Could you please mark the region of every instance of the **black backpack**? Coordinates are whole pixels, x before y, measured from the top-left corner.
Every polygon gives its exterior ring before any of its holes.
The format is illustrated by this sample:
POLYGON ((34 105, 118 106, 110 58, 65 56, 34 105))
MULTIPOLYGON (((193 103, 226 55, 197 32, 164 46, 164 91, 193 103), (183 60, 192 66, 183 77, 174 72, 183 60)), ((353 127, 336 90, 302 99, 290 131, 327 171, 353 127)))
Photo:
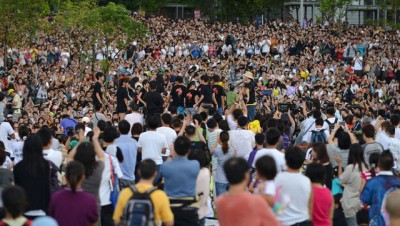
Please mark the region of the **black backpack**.
POLYGON ((135 186, 130 185, 130 189, 132 190, 133 194, 131 198, 128 201, 125 207, 122 218, 124 226, 155 226, 155 220, 154 205, 149 195, 156 190, 157 190, 157 186, 145 192, 140 193, 135 186))
POLYGON ((335 120, 332 124, 327 118, 325 121, 329 126, 329 132, 331 133, 334 128, 336 123, 337 123, 338 119, 336 117, 335 120))

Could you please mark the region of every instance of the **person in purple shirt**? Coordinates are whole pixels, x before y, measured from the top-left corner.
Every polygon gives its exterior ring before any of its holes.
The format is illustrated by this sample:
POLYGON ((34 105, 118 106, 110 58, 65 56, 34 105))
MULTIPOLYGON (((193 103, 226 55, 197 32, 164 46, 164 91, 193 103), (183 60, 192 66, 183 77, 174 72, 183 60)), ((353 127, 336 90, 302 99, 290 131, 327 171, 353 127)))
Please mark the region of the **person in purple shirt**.
POLYGON ((69 226, 73 225, 80 226, 90 226, 94 224, 98 221, 99 215, 96 198, 92 195, 82 190, 81 186, 84 180, 84 166, 80 163, 76 161, 72 161, 67 165, 66 172, 66 179, 68 187, 53 194, 51 200, 49 210, 49 215, 55 219, 58 222, 59 226, 69 226))
POLYGON ((67 115, 69 114, 65 114, 61 117, 63 118, 60 123, 60 127, 62 128, 65 135, 68 136, 68 129, 66 128, 72 127, 74 130, 77 123, 78 122, 74 119, 69 117, 71 116, 67 115))

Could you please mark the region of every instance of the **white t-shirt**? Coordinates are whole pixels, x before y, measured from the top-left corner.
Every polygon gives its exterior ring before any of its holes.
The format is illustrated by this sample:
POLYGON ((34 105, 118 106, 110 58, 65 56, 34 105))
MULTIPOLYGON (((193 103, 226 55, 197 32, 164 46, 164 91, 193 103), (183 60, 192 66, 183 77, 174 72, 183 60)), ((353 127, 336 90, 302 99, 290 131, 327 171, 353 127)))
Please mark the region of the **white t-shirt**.
MULTIPOLYGON (((321 128, 317 128, 315 129, 311 129, 306 133, 304 134, 303 139, 304 142, 311 143, 312 134, 313 132, 311 131, 319 131, 323 129, 321 128)), ((328 140, 330 133, 329 135, 329 130, 325 130, 324 128, 324 132, 326 136, 326 141, 328 140)))
POLYGON ((170 156, 170 151, 173 144, 177 137, 177 135, 175 131, 171 128, 169 127, 160 127, 155 130, 159 133, 163 134, 166 137, 168 146, 165 154, 162 155, 164 156, 170 156))
POLYGON ((114 170, 115 176, 118 178, 122 178, 123 175, 119 164, 117 159, 113 156, 111 154, 105 153, 104 160, 104 168, 100 185, 99 192, 100 202, 101 206, 110 205, 111 203, 110 198, 111 188, 110 184, 111 174, 111 164, 110 164, 112 161, 112 166, 114 170))
POLYGON ((144 118, 142 114, 138 113, 130 113, 125 116, 125 120, 128 121, 131 127, 132 130, 132 126, 136 123, 141 123, 139 124, 144 125, 144 118))
POLYGON ((230 136, 230 140, 233 148, 237 150, 237 156, 240 157, 244 157, 248 155, 253 149, 255 146, 255 135, 252 131, 248 130, 238 129, 237 130, 233 130, 229 131, 230 136))
POLYGON ((362 57, 356 57, 355 59, 354 66, 354 70, 361 70, 363 69, 362 65, 363 59, 362 57))
POLYGON ((277 175, 275 179, 275 185, 277 189, 289 199, 287 205, 283 211, 276 216, 282 225, 291 225, 305 221, 309 219, 309 213, 308 208, 311 192, 311 183, 308 177, 304 176, 300 172, 296 173, 282 172, 277 175))
POLYGON ((255 156, 253 163, 253 168, 255 168, 255 162, 260 158, 266 155, 267 155, 273 158, 275 161, 277 169, 277 172, 281 172, 287 169, 286 165, 285 156, 283 153, 276 149, 267 149, 266 148, 258 150, 255 156))
POLYGON ((12 154, 11 154, 14 158, 14 165, 15 165, 23 159, 23 151, 24 141, 16 141, 12 143, 12 154))
POLYGON ((398 127, 396 128, 395 129, 395 137, 398 139, 400 139, 400 128, 398 127))
POLYGON ((394 164, 393 168, 396 169, 398 169, 399 165, 400 149, 400 140, 396 138, 389 138, 388 145, 388 147, 393 156, 394 160, 394 164))
POLYGON ((86 137, 87 133, 88 133, 92 131, 92 129, 86 126, 85 125, 85 130, 84 134, 86 137))
POLYGON ((59 169, 62 163, 62 153, 58 151, 52 150, 54 149, 50 149, 48 150, 43 150, 43 155, 45 159, 52 162, 53 162, 59 169))
POLYGON ((154 160, 157 165, 161 165, 163 163, 162 156, 162 149, 164 148, 168 148, 167 138, 162 134, 158 132, 154 131, 148 131, 141 134, 140 134, 138 142, 138 146, 142 148, 142 159, 150 159, 154 160))
POLYGON ((12 149, 11 142, 6 138, 10 135, 14 134, 14 131, 12 127, 9 122, 1 122, 0 125, 0 142, 1 140, 4 144, 7 152, 12 153, 12 149))

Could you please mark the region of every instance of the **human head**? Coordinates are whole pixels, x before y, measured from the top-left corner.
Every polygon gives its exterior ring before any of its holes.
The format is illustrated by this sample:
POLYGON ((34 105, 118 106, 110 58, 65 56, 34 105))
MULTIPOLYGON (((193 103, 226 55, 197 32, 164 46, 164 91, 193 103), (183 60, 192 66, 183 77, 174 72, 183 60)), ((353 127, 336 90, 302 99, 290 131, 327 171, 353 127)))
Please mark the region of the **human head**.
POLYGON ((204 150, 198 149, 193 149, 189 152, 188 157, 188 159, 191 160, 197 160, 199 163, 201 168, 209 167, 207 166, 209 165, 208 163, 205 155, 204 154, 204 150))
POLYGON ((125 120, 121 120, 118 124, 118 129, 121 134, 125 135, 129 134, 130 130, 130 126, 129 122, 125 120))
POLYGON ((391 171, 393 167, 394 161, 394 159, 392 153, 389 151, 385 151, 380 155, 379 162, 379 167, 381 171, 391 171))
POLYGON ((320 142, 317 142, 312 145, 312 153, 314 161, 315 161, 322 164, 329 162, 329 157, 327 151, 326 146, 324 143, 320 142))
POLYGON ((160 117, 157 115, 150 115, 152 116, 148 116, 146 121, 148 126, 151 130, 154 130, 158 128, 160 124, 160 117))
POLYGON ((76 191, 79 187, 82 182, 83 182, 84 178, 85 171, 84 167, 81 162, 76 161, 72 161, 68 163, 66 169, 66 179, 69 186, 73 193, 76 193, 76 191))
POLYGON ((102 81, 104 81, 104 74, 101 72, 97 72, 95 76, 97 80, 102 81))
POLYGON ((338 137, 338 146, 340 149, 345 150, 349 149, 349 148, 351 144, 351 140, 350 135, 346 132, 342 131, 338 137))
POLYGON ((175 153, 179 156, 183 156, 187 155, 190 150, 191 146, 191 142, 188 137, 184 136, 178 136, 174 143, 174 149, 175 153))
POLYGON ((37 162, 39 158, 40 159, 43 159, 43 155, 42 151, 43 145, 42 141, 39 135, 35 134, 31 134, 31 136, 30 136, 25 140, 23 148, 23 161, 31 162, 33 161, 37 162))
POLYGON ((304 160, 305 156, 299 147, 289 147, 285 152, 285 157, 286 163, 288 168, 290 168, 294 170, 298 170, 302 167, 304 160))
POLYGON ((324 120, 320 117, 316 119, 315 122, 316 127, 322 127, 324 123, 324 120))
POLYGON ((43 126, 37 133, 42 141, 43 147, 47 147, 45 146, 51 145, 53 136, 52 135, 52 130, 47 127, 48 126, 43 126))
POLYGON ((161 118, 161 122, 165 125, 169 126, 171 124, 172 120, 172 116, 168 113, 163 113, 165 114, 162 114, 161 118))
POLYGON ((325 182, 325 170, 323 165, 319 163, 312 163, 308 165, 307 164, 306 175, 309 178, 312 183, 317 183, 323 185, 325 182))
POLYGON ((113 143, 115 139, 117 139, 119 136, 118 130, 113 126, 106 126, 105 130, 104 128, 103 136, 103 140, 108 143, 113 143))
POLYGON ((257 176, 263 179, 269 180, 273 180, 277 174, 277 169, 275 161, 271 156, 266 155, 261 157, 256 161, 255 165, 257 176))
POLYGON ((13 219, 15 219, 23 215, 25 211, 26 204, 26 196, 24 191, 21 187, 17 186, 12 186, 5 188, 2 192, 2 199, 4 207, 7 213, 9 213, 13 219))
POLYGON ((216 120, 212 118, 210 118, 207 122, 207 127, 210 129, 215 129, 218 125, 216 120))
POLYGON ((265 135, 262 133, 257 133, 255 136, 255 141, 257 145, 264 145, 265 141, 265 135))
POLYGON ((397 127, 400 121, 400 116, 396 114, 392 114, 394 115, 391 115, 390 120, 391 124, 396 127, 396 125, 397 127))
POLYGON ((138 104, 137 104, 133 102, 130 104, 130 108, 132 112, 138 112, 139 111, 139 107, 138 104))
POLYGON ((352 144, 349 148, 349 152, 348 163, 349 165, 352 164, 356 166, 356 165, 358 166, 360 171, 364 171, 362 169, 362 165, 366 166, 364 159, 363 152, 362 148, 360 144, 352 144))
POLYGON ((23 124, 24 125, 20 125, 18 129, 18 134, 21 139, 24 139, 25 136, 25 140, 29 135, 30 133, 30 129, 27 126, 23 124))
POLYGON ((247 183, 247 182, 249 178, 249 167, 247 162, 245 159, 238 157, 232 157, 225 162, 223 166, 224 171, 229 184, 234 185, 236 185, 242 183, 247 183))
POLYGON ((131 135, 133 136, 135 135, 139 135, 143 132, 143 128, 142 124, 138 123, 135 123, 132 127, 131 131, 131 135))
POLYGON ((155 81, 150 81, 149 83, 149 87, 151 91, 155 91, 157 88, 157 82, 155 81))
POLYGON ((82 142, 77 148, 76 153, 74 157, 74 160, 79 162, 82 163, 85 168, 85 177, 88 178, 93 174, 94 170, 97 166, 96 155, 95 153, 93 144, 89 142, 82 142))
POLYGON ((145 159, 141 162, 140 163, 138 168, 140 176, 140 177, 146 180, 150 180, 156 177, 157 175, 157 166, 153 159, 145 159))
POLYGON ((362 132, 364 137, 367 138, 373 139, 375 134, 375 130, 374 126, 369 124, 370 125, 367 125, 362 128, 362 132))
POLYGON ((241 128, 245 128, 248 124, 248 122, 249 122, 247 117, 243 115, 239 116, 239 117, 237 121, 239 127, 241 128))
POLYGON ((278 143, 281 136, 281 132, 277 129, 275 128, 271 128, 267 130, 265 137, 266 137, 266 141, 267 145, 271 146, 275 146, 278 143))

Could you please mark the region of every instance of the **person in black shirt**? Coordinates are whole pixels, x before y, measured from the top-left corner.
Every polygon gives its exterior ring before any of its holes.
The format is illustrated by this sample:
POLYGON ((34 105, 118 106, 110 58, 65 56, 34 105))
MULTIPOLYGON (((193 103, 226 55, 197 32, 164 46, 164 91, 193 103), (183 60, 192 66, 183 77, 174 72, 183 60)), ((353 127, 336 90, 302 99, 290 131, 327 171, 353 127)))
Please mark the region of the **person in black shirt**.
POLYGON ((212 87, 217 103, 217 112, 221 115, 223 114, 223 110, 225 107, 226 95, 224 89, 218 84, 220 80, 219 76, 218 75, 214 75, 213 78, 213 83, 212 87))
POLYGON ((248 118, 251 123, 254 120, 256 109, 255 88, 253 80, 253 74, 249 71, 244 74, 245 86, 245 93, 247 98, 246 107, 247 105, 248 118))
POLYGON ((145 104, 145 100, 144 102, 143 98, 146 94, 148 92, 149 82, 146 78, 145 81, 144 79, 142 83, 143 87, 140 90, 139 94, 138 95, 139 107, 142 108, 143 108, 145 104))
POLYGON ((97 71, 96 76, 97 81, 94 86, 93 96, 92 94, 93 104, 94 106, 101 105, 103 105, 103 94, 101 90, 102 86, 102 85, 104 82, 105 76, 103 73, 99 72, 98 73, 97 71))
POLYGON ((119 115, 119 119, 122 120, 125 118, 126 113, 128 109, 128 100, 127 83, 127 79, 125 78, 121 80, 120 79, 120 84, 116 94, 117 98, 117 111, 119 115))
POLYGON ((210 108, 215 107, 215 109, 218 105, 217 102, 215 98, 215 95, 212 89, 209 84, 209 78, 207 75, 203 75, 200 79, 201 79, 201 84, 198 89, 198 94, 200 95, 200 99, 199 100, 195 105, 195 107, 198 107, 200 105, 201 108, 204 109, 208 110, 210 108))
POLYGON ((157 86, 157 85, 156 81, 150 81, 149 85, 150 91, 151 92, 146 93, 144 97, 145 106, 147 109, 147 116, 154 115, 159 115, 163 113, 163 109, 164 101, 161 95, 161 94, 156 92, 157 86))
POLYGON ((180 76, 177 76, 175 79, 175 84, 172 89, 170 93, 171 98, 172 96, 172 101, 171 106, 175 106, 177 109, 179 114, 184 114, 184 101, 187 91, 186 87, 183 84, 182 86, 183 80, 184 79, 180 76))
POLYGON ((186 114, 189 118, 194 115, 198 113, 197 112, 194 108, 194 105, 197 103, 198 99, 198 93, 196 89, 196 85, 195 82, 190 82, 188 86, 187 87, 187 92, 185 96, 184 102, 185 112, 186 114))

